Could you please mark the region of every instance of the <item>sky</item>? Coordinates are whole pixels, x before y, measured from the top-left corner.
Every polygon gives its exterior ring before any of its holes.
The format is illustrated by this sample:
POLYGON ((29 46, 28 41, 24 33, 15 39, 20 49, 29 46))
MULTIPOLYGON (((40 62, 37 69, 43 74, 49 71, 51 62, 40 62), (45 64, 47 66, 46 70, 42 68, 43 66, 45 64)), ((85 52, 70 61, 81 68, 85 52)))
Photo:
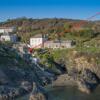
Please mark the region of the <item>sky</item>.
POLYGON ((35 18, 60 18, 77 19, 86 19, 96 14, 98 15, 93 18, 94 20, 98 20, 100 19, 100 15, 96 13, 99 13, 100 11, 100 0, 0 0, 0 21, 4 21, 8 19, 18 18, 22 17, 35 18))

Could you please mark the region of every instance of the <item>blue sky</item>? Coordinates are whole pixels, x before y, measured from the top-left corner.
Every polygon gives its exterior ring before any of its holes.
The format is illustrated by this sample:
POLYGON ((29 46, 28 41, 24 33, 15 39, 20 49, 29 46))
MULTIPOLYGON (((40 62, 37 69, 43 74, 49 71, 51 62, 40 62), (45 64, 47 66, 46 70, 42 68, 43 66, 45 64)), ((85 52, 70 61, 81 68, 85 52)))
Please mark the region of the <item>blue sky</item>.
MULTIPOLYGON (((57 18, 66 18, 81 19, 85 19, 92 16, 93 15, 94 15, 99 12, 100 12, 100 0, 0 0, 0 21, 5 21, 3 20, 10 19, 19 17, 23 17, 26 16, 24 17, 35 18, 52 18, 56 17, 57 18)), ((93 19, 100 19, 100 16, 97 16, 93 19)))

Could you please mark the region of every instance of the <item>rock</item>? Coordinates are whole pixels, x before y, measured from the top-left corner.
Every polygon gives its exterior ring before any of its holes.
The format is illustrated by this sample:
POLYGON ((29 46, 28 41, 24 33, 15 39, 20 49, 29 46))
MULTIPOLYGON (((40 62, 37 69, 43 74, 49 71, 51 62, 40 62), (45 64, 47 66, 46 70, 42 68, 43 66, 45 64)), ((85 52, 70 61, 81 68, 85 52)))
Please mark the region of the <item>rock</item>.
POLYGON ((77 69, 73 68, 69 70, 68 71, 68 75, 70 76, 75 80, 77 80, 78 76, 79 73, 77 69))
POLYGON ((89 93, 95 90, 98 85, 99 85, 100 81, 100 80, 96 74, 92 72, 88 69, 84 69, 84 71, 77 71, 79 70, 72 68, 74 69, 69 70, 68 73, 69 74, 64 74, 59 76, 57 79, 58 80, 55 80, 52 84, 52 86, 66 86, 70 85, 74 86, 78 86, 79 90, 83 91, 81 92, 89 93))
POLYGON ((45 96, 43 96, 45 95, 40 92, 39 92, 35 94, 31 94, 30 97, 30 99, 28 100, 47 100, 45 96))
POLYGON ((97 84, 94 84, 86 82, 85 80, 82 80, 77 82, 78 84, 79 91, 80 90, 83 92, 87 93, 91 93, 97 86, 97 84))
POLYGON ((28 100, 47 100, 46 93, 43 88, 36 85, 36 83, 33 83, 33 90, 30 96, 30 99, 28 100))
POLYGON ((92 72, 88 69, 84 69, 84 71, 82 71, 81 76, 80 78, 79 76, 78 83, 77 81, 79 89, 84 92, 89 93, 95 90, 95 89, 99 84, 100 80, 96 74, 92 72))
POLYGON ((14 98, 20 96, 20 92, 19 89, 15 89, 17 88, 13 89, 8 93, 9 97, 10 98, 14 98))
POLYGON ((53 81, 52 84, 53 87, 60 86, 60 87, 63 86, 77 86, 77 84, 73 77, 68 75, 69 74, 65 74, 58 76, 57 80, 53 81))
POLYGON ((3 94, 1 95, 0 93, 0 100, 9 100, 9 96, 7 94, 3 94))
POLYGON ((20 92, 19 89, 8 86, 0 86, 0 100, 12 100, 16 97, 20 96, 20 92))
POLYGON ((9 83, 8 82, 8 78, 5 73, 1 70, 0 71, 0 85, 5 84, 9 83))
POLYGON ((28 93, 29 92, 32 90, 32 84, 31 83, 27 81, 23 81, 21 84, 21 88, 25 89, 28 93))
POLYGON ((77 84, 78 82, 78 87, 80 91, 87 93, 90 93, 89 85, 87 85, 85 81, 78 81, 77 84))
POLYGON ((98 84, 99 84, 100 80, 98 76, 94 73, 89 70, 90 69, 85 69, 82 73, 82 77, 87 81, 91 83, 98 84))

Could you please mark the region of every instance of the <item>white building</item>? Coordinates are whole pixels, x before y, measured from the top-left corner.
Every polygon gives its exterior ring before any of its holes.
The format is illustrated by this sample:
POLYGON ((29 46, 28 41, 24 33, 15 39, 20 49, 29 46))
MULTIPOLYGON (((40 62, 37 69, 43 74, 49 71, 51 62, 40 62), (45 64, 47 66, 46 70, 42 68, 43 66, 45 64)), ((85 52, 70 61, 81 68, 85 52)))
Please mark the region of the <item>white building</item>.
POLYGON ((75 44, 76 43, 70 40, 62 41, 58 42, 60 41, 48 41, 47 38, 46 38, 41 35, 37 35, 31 38, 30 39, 30 47, 33 48, 43 48, 41 47, 46 48, 51 48, 55 49, 62 48, 72 48, 75 44))
POLYGON ((73 46, 73 41, 69 40, 65 40, 67 41, 60 41, 62 42, 56 41, 46 41, 44 44, 44 48, 51 48, 56 49, 61 48, 65 49, 63 48, 72 48, 73 46))
POLYGON ((1 35, 0 39, 1 41, 5 41, 16 42, 17 41, 17 37, 16 34, 8 35, 10 34, 4 34, 2 35, 1 35))
POLYGON ((33 48, 39 48, 43 47, 43 43, 47 40, 44 38, 42 38, 44 37, 40 34, 35 36, 31 38, 30 39, 30 46, 33 48))
POLYGON ((0 33, 10 33, 14 32, 16 28, 14 27, 0 27, 0 33))

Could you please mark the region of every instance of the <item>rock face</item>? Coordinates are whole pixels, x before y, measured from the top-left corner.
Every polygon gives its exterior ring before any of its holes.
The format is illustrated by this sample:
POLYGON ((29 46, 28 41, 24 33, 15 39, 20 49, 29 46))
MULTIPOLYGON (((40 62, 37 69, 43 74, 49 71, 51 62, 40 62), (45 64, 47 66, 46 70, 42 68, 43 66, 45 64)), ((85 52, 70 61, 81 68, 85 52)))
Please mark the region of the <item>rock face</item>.
POLYGON ((43 88, 36 85, 36 83, 33 83, 33 90, 30 96, 29 100, 47 100, 46 93, 43 88))
POLYGON ((92 72, 96 73, 96 74, 100 79, 100 62, 99 64, 100 60, 100 54, 98 53, 89 53, 83 52, 74 51, 70 52, 68 57, 68 61, 67 62, 69 66, 70 64, 69 69, 71 68, 75 68, 79 71, 84 71, 84 69, 88 69, 92 72))
POLYGON ((47 100, 45 96, 41 93, 37 93, 35 94, 31 94, 30 99, 28 100, 47 100))
POLYGON ((8 78, 2 70, 0 70, 0 85, 8 83, 8 78))
POLYGON ((86 81, 82 80, 83 81, 77 81, 78 87, 79 90, 86 93, 90 93, 91 91, 90 86, 86 81))
MULTIPOLYGON (((20 62, 21 59, 17 60, 18 58, 16 60, 17 63, 16 63, 12 60, 16 58, 13 58, 13 56, 14 55, 12 52, 12 57, 10 51, 7 49, 6 51, 2 50, 0 51, 5 52, 1 55, 0 56, 0 61, 2 60, 2 56, 3 56, 5 60, 5 58, 8 63, 6 65, 4 64, 6 63, 2 63, 3 65, 0 65, 0 100, 15 100, 15 98, 20 97, 26 94, 30 94, 31 92, 30 99, 31 100, 47 100, 47 94, 42 86, 52 83, 55 79, 54 86, 60 86, 77 85, 81 91, 86 92, 88 93, 92 91, 97 87, 100 82, 100 81, 99 77, 95 74, 95 71, 92 71, 95 65, 95 62, 92 58, 91 60, 90 58, 90 63, 85 56, 79 57, 80 56, 74 57, 76 58, 71 60, 75 62, 74 66, 75 65, 74 69, 69 72, 69 70, 65 71, 67 72, 59 76, 50 70, 39 70, 41 69, 40 66, 39 66, 32 64, 28 65, 29 63, 27 64, 24 60, 24 64, 23 65, 23 60, 20 62), (6 53, 9 51, 9 55, 7 54, 6 53), (93 63, 91 63, 92 60, 93 63), (90 69, 91 67, 92 69, 92 70, 90 69), (4 55, 6 54, 6 56, 4 55), (8 59, 9 57, 9 61, 8 59), (57 76, 57 80, 56 78, 57 76)), ((69 65, 68 67, 70 68, 69 65)), ((56 68, 59 69, 58 67, 56 68)), ((4 62, 6 61, 4 60, 4 62)), ((58 64, 56 65, 58 66, 58 64)), ((0 63, 1 64, 1 62, 0 63)))
POLYGON ((15 98, 18 98, 28 93, 29 94, 30 93, 32 89, 32 85, 28 82, 22 82, 22 86, 18 88, 12 87, 8 85, 9 86, 0 86, 0 100, 15 100, 15 98))
POLYGON ((92 72, 88 69, 85 69, 82 73, 77 83, 78 83, 78 86, 81 91, 89 93, 93 91, 93 89, 94 91, 96 87, 100 84, 100 80, 96 74, 92 72))
POLYGON ((85 69, 82 73, 82 77, 87 81, 91 83, 98 84, 99 84, 100 80, 98 76, 93 72, 92 73, 89 69, 85 69))
POLYGON ((60 75, 57 79, 58 80, 55 80, 52 84, 52 86, 56 87, 57 86, 76 86, 77 85, 75 79, 74 81, 73 77, 68 75, 69 74, 62 74, 64 75, 60 75))
POLYGON ((4 86, 0 86, 0 100, 9 100, 10 98, 10 100, 14 99, 14 98, 19 96, 20 94, 20 93, 19 89, 17 89, 13 87, 4 86))
POLYGON ((86 92, 90 92, 94 90, 95 90, 95 89, 100 83, 100 62, 99 64, 100 60, 100 56, 99 56, 100 54, 93 53, 81 52, 75 51, 71 51, 73 52, 70 52, 68 57, 67 64, 69 65, 67 69, 68 69, 68 74, 77 82, 79 89, 85 92, 86 90, 86 92))
POLYGON ((53 82, 53 86, 67 86, 72 85, 73 86, 77 86, 79 89, 80 90, 83 92, 88 93, 93 92, 91 91, 95 90, 96 87, 100 84, 100 80, 96 74, 92 72, 88 69, 84 69, 84 71, 80 72, 77 71, 79 70, 74 69, 72 70, 67 74, 64 74, 59 76, 56 81, 53 82))
MULTIPOLYGON (((0 69, 0 100, 12 100, 18 97, 25 95, 26 93, 30 93, 32 90, 32 84, 31 84, 33 80, 33 77, 30 76, 30 74, 25 73, 28 72, 28 71, 20 69, 19 67, 19 69, 15 67, 15 69, 11 67, 12 68, 0 69)), ((30 73, 32 72, 30 71, 29 71, 30 73)))
POLYGON ((22 87, 25 91, 30 92, 32 89, 32 84, 31 83, 27 81, 23 81, 21 84, 21 89, 22 87))

